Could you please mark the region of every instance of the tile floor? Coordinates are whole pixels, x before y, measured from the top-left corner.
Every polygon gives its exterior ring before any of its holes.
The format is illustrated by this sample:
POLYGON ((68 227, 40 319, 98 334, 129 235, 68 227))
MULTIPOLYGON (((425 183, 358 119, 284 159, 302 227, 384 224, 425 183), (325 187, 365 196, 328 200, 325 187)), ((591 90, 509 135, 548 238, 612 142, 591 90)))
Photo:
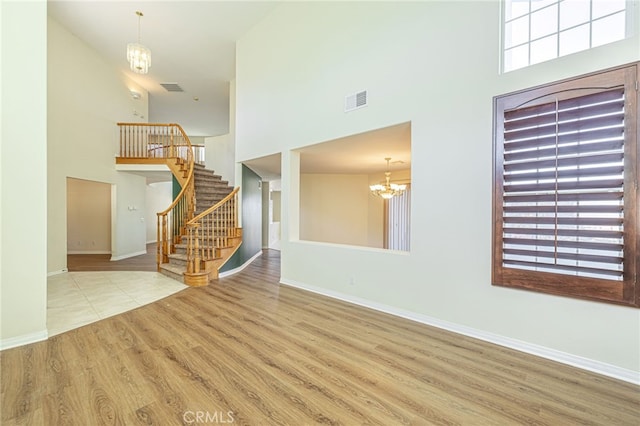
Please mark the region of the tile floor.
POLYGON ((156 272, 128 271, 104 271, 102 272, 70 272, 49 277, 48 282, 47 324, 49 337, 144 305, 173 294, 188 287, 174 280, 156 272))

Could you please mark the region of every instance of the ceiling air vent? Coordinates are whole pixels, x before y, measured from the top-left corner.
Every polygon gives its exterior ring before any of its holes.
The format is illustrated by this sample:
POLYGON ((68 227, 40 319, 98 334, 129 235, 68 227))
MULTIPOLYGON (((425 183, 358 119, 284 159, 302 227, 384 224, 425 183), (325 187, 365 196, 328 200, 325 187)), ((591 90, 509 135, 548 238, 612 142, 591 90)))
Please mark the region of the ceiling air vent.
POLYGON ((349 95, 345 96, 345 113, 362 107, 367 106, 367 91, 365 90, 349 95))
POLYGON ((184 92, 184 90, 176 83, 161 83, 159 84, 169 92, 184 92))

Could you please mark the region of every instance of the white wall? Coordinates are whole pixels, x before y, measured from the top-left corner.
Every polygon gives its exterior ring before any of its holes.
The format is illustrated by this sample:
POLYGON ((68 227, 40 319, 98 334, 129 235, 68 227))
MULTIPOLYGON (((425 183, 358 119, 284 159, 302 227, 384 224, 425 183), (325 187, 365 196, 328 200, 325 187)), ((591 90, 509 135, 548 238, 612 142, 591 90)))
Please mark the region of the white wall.
POLYGON ((229 89, 230 107, 229 115, 230 119, 229 134, 205 138, 204 142, 206 154, 205 159, 206 167, 222 177, 222 179, 228 181, 230 186, 235 186, 236 178, 235 149, 235 126, 236 122, 235 118, 236 114, 235 111, 236 107, 235 98, 235 80, 231 80, 229 89))
POLYGON ((48 166, 48 272, 65 270, 67 241, 66 177, 90 180, 114 185, 112 196, 112 258, 117 259, 145 252, 146 228, 144 217, 146 178, 134 174, 115 171, 115 156, 118 150, 118 133, 117 122, 135 122, 141 120, 132 112, 137 111, 139 115, 148 116, 148 96, 144 89, 127 80, 126 76, 106 63, 97 52, 93 50, 50 17, 48 23, 48 166), (143 94, 142 99, 134 100, 129 94, 130 89, 143 94), (137 206, 138 210, 130 211, 127 206, 137 206))
POLYGON ((97 182, 68 178, 67 183, 67 254, 102 254, 111 253, 111 185, 97 182))
POLYGON ((1 111, 0 128, 1 137, 0 150, 0 350, 47 338, 46 321, 46 264, 47 202, 46 191, 47 169, 47 77, 46 73, 47 51, 46 47, 47 33, 47 1, 4 2, 0 2, 0 70, 1 111))
POLYGON ((242 161, 282 152, 283 205, 282 281, 422 319, 427 319, 538 350, 559 358, 562 354, 625 377, 640 380, 640 310, 618 306, 491 286, 491 216, 492 96, 640 59, 640 31, 633 38, 503 75, 499 74, 499 30, 500 8, 498 2, 429 2, 294 2, 282 4, 237 44, 237 109, 236 159, 242 161), (298 240, 299 154, 293 149, 407 121, 412 123, 412 241, 410 254, 306 242, 298 240), (342 111, 344 95, 364 89, 369 91, 369 106, 346 114, 342 111))
POLYGON ((383 206, 382 199, 375 198, 369 194, 369 175, 321 174, 302 174, 300 182, 300 239, 303 240, 383 248, 384 225, 382 221, 383 206), (376 222, 375 217, 379 216, 380 220, 376 222), (369 224, 371 218, 373 223, 369 224))
POLYGON ((230 133, 225 135, 205 138, 205 152, 206 150, 205 162, 206 168, 214 171, 218 175, 222 176, 222 179, 228 181, 231 186, 235 186, 235 140, 230 133))
POLYGON ((148 184, 146 187, 146 210, 145 214, 146 230, 146 243, 157 242, 157 213, 165 210, 173 202, 172 193, 172 181, 166 182, 159 182, 148 184))

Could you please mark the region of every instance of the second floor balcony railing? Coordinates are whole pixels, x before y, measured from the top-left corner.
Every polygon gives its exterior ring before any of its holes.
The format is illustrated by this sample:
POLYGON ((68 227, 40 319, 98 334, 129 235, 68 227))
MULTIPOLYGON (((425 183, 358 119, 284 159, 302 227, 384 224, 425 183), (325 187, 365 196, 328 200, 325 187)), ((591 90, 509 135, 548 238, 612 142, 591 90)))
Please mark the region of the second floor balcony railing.
POLYGON ((187 158, 187 150, 192 150, 193 158, 196 164, 205 164, 205 149, 204 145, 195 145, 187 143, 186 136, 177 125, 173 124, 141 123, 118 123, 120 135, 118 158, 135 159, 145 161, 145 160, 175 158, 187 158))

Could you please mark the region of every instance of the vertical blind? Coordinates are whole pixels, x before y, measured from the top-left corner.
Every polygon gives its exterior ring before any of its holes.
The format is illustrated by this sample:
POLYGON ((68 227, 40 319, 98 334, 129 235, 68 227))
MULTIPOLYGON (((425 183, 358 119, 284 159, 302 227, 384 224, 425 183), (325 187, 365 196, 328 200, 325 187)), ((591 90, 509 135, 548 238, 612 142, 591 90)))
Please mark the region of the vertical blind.
POLYGON ((407 189, 403 193, 388 200, 387 207, 387 248, 393 250, 410 251, 410 202, 411 198, 410 185, 407 185, 407 189))
POLYGON ((509 110, 504 113, 504 127, 502 215, 502 261, 504 267, 550 272, 622 281, 624 264, 623 249, 623 211, 625 99, 624 87, 620 87, 528 107, 509 110))

